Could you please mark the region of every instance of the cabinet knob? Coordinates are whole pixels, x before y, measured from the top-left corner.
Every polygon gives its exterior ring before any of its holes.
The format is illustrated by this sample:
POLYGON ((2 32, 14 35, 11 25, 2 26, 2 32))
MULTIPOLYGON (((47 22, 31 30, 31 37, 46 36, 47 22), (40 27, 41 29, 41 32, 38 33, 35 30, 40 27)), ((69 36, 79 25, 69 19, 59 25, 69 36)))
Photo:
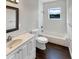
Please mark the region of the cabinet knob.
POLYGON ((20 49, 16 52, 19 53, 23 50, 21 49, 20 49))

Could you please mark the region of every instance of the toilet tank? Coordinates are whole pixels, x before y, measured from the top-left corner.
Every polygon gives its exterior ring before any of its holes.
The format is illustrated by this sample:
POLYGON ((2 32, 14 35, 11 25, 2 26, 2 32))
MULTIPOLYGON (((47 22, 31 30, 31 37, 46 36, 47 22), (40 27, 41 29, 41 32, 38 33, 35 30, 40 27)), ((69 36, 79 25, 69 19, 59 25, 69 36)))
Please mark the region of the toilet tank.
POLYGON ((32 34, 33 34, 37 36, 38 36, 39 32, 39 29, 34 29, 33 31, 32 29, 32 34))

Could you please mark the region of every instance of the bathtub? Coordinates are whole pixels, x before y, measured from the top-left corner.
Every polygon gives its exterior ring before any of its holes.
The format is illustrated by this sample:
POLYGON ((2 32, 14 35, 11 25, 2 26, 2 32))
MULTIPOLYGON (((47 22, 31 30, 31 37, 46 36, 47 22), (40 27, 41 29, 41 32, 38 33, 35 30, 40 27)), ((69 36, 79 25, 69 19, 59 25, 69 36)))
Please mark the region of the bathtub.
POLYGON ((39 34, 42 36, 47 37, 49 42, 53 43, 64 46, 68 46, 66 44, 66 35, 64 34, 53 33, 49 33, 43 32, 39 34))

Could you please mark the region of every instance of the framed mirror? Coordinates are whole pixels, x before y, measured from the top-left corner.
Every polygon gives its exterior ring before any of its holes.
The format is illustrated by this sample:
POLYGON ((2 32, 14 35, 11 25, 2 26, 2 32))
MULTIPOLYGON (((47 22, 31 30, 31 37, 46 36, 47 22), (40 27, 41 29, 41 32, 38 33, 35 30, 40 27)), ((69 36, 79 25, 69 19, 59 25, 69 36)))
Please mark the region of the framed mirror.
POLYGON ((6 7, 6 30, 7 34, 9 32, 15 31, 19 29, 19 9, 15 7, 7 6, 6 7))

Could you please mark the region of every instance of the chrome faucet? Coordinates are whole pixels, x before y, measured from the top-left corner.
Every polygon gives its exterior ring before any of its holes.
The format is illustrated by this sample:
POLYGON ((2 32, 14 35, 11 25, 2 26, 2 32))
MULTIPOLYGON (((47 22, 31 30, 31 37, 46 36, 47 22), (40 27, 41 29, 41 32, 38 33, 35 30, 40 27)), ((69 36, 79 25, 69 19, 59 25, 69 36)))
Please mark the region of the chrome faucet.
POLYGON ((9 35, 7 39, 7 43, 8 42, 12 40, 12 36, 9 35))

